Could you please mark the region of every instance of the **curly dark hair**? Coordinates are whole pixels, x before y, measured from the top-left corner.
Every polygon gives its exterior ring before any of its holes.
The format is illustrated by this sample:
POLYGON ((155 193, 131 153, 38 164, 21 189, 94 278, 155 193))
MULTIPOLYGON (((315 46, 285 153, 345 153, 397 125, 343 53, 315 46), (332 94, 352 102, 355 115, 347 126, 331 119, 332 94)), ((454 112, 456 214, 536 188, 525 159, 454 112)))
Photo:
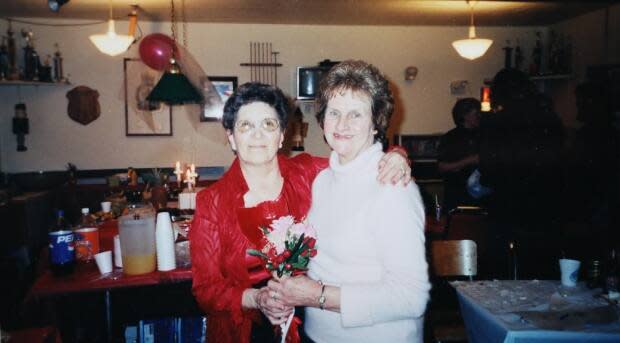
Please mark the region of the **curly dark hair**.
POLYGON ((374 142, 380 142, 386 138, 386 133, 394 107, 394 99, 387 80, 381 72, 374 66, 366 62, 358 60, 348 60, 342 62, 331 68, 327 75, 322 79, 317 100, 318 110, 316 117, 322 129, 328 101, 339 93, 346 90, 350 90, 354 92, 361 92, 369 96, 371 101, 372 117, 373 126, 377 132, 374 138, 374 142))
POLYGON ((474 98, 464 98, 458 100, 455 104, 452 110, 453 121, 457 127, 462 127, 464 122, 464 117, 473 110, 481 111, 481 105, 480 101, 474 98))
POLYGON ((263 102, 274 108, 276 112, 280 126, 280 130, 284 131, 287 125, 290 108, 287 98, 279 88, 269 85, 256 82, 249 82, 240 86, 231 96, 226 102, 223 111, 222 124, 225 129, 233 131, 239 109, 243 106, 255 102, 263 102))

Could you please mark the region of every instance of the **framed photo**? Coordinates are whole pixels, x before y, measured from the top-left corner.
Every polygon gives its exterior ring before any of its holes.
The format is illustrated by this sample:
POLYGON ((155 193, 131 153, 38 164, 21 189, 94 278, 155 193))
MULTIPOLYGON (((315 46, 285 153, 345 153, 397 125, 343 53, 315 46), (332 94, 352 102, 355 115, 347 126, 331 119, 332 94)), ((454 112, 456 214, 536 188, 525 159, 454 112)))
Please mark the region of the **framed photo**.
POLYGON ((172 108, 164 103, 147 101, 146 99, 161 77, 164 72, 154 70, 143 64, 141 60, 124 58, 124 84, 126 136, 172 136, 172 108))
POLYGON ((400 145, 407 150, 410 159, 425 160, 425 159, 434 160, 439 157, 439 146, 442 135, 434 135, 431 134, 427 135, 394 135, 394 144, 400 145))
POLYGON ((211 76, 202 81, 205 102, 202 107, 201 116, 200 120, 204 122, 221 120, 223 113, 223 109, 224 105, 227 100, 237 88, 238 77, 222 76, 211 76))

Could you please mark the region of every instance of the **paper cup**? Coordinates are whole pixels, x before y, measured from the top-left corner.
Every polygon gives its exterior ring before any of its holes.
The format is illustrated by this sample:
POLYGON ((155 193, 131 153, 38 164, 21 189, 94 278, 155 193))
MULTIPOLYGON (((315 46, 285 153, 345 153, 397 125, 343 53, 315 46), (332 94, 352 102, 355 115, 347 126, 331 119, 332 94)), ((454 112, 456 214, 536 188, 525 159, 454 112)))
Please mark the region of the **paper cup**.
POLYGON ((118 268, 122 268, 123 267, 122 262, 122 255, 121 250, 120 239, 119 235, 115 235, 114 238, 114 266, 118 268))
POLYGON ((111 210, 111 202, 107 201, 103 202, 101 202, 101 207, 103 212, 105 213, 109 213, 111 210))
POLYGON ((110 251, 104 251, 106 252, 102 252, 95 255, 95 260, 101 274, 106 274, 112 272, 113 269, 112 264, 112 252, 110 251))
POLYGON ((570 287, 575 287, 577 283, 578 278, 578 274, 581 262, 577 260, 567 259, 560 259, 559 262, 561 273, 561 282, 563 286, 570 287))

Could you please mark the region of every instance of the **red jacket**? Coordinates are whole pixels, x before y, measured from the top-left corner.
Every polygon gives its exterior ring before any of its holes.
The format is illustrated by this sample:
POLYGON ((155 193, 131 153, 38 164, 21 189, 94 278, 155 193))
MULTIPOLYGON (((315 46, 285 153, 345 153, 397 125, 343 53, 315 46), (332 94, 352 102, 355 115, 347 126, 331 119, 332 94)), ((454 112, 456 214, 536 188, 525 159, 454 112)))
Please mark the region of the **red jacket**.
MULTIPOLYGON (((236 158, 230 168, 219 181, 197 195, 195 216, 190 232, 190 241, 193 277, 193 292, 201 309, 207 313, 207 336, 210 342, 220 342, 241 343, 250 341, 252 320, 259 318, 256 310, 243 310, 241 306, 242 293, 246 289, 252 287, 245 261, 246 251, 251 245, 240 229, 235 209, 244 206, 243 196, 249 189, 241 171, 239 162, 236 158)), ((318 173, 329 165, 326 159, 302 154, 291 159, 278 154, 279 168, 284 180, 283 192, 292 215, 298 220, 304 219, 311 205, 311 185, 318 173)))

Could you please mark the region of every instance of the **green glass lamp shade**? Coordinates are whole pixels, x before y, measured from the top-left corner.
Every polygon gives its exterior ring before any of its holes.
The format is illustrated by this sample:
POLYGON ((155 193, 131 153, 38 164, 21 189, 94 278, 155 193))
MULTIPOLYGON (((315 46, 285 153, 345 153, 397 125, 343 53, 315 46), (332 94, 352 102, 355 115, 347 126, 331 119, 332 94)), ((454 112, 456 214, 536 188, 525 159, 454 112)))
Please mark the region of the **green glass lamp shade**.
POLYGON ((176 105, 194 103, 200 103, 203 101, 203 97, 189 81, 185 75, 179 72, 174 72, 166 71, 146 99, 149 101, 163 102, 170 105, 176 105))

